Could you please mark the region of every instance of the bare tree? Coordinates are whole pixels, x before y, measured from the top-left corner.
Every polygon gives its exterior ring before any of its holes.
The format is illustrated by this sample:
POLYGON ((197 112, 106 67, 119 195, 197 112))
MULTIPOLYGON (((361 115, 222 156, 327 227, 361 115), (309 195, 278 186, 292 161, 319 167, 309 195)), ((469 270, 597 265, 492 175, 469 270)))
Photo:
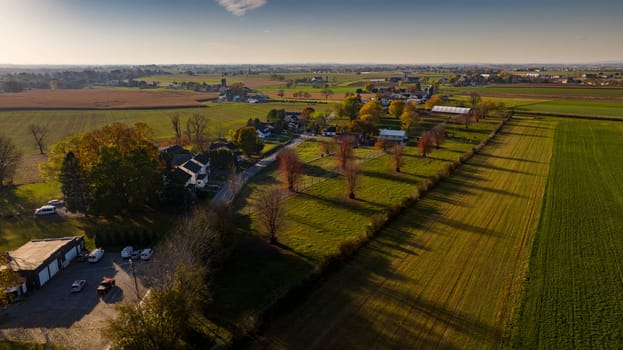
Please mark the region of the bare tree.
POLYGON ((294 192, 296 188, 298 181, 303 173, 303 164, 300 159, 298 155, 294 149, 286 147, 279 151, 276 158, 279 164, 279 167, 281 171, 281 175, 284 179, 287 185, 289 191, 294 192))
POLYGON ((204 210, 198 210, 183 220, 171 235, 157 247, 158 254, 153 257, 147 278, 151 286, 149 296, 145 295, 140 303, 121 303, 115 318, 109 320, 102 333, 111 341, 111 349, 170 349, 193 348, 192 334, 196 334, 202 311, 211 299, 206 281, 217 264, 219 264, 223 253, 221 233, 212 228, 204 210))
POLYGON ((180 143, 182 137, 182 133, 181 122, 180 117, 178 113, 175 113, 170 116, 170 121, 173 128, 177 144, 178 143, 180 143))
POLYGON ((254 203, 255 212, 260 223, 268 235, 269 235, 270 243, 273 244, 277 242, 277 232, 283 220, 284 211, 283 203, 281 199, 281 191, 279 187, 272 187, 261 192, 256 199, 254 203))
POLYGON ((481 101, 481 97, 479 93, 474 91, 473 91, 469 94, 470 98, 470 103, 473 109, 476 109, 479 105, 481 101))
POLYGON ((336 143, 334 142, 324 140, 320 140, 319 143, 320 150, 321 152, 321 156, 329 155, 335 152, 336 147, 336 143))
POLYGON ((328 88, 325 88, 321 90, 321 94, 325 96, 325 100, 326 100, 331 96, 334 94, 333 90, 332 90, 328 88))
POLYGON ((443 144, 445 140, 445 128, 444 124, 439 124, 432 128, 431 132, 434 144, 437 150, 440 148, 441 144, 443 144))
POLYGON ((344 171, 348 162, 352 159, 353 155, 354 141, 353 137, 349 135, 341 135, 335 138, 335 148, 336 156, 338 163, 338 168, 342 171, 344 171))
POLYGON ((401 144, 394 144, 391 150, 391 152, 392 162, 395 168, 396 172, 400 172, 401 171, 401 167, 405 164, 404 158, 405 146, 401 144))
POLYGON ((206 144, 207 139, 205 134, 208 123, 208 121, 206 117, 200 114, 193 114, 187 121, 186 129, 188 134, 192 136, 192 141, 199 147, 201 151, 204 151, 206 144))
POLYGON ((6 181, 11 181, 15 173, 17 166, 21 159, 21 154, 11 139, 0 135, 0 188, 2 188, 6 181))
POLYGON ((349 199, 356 199, 355 192, 357 186, 357 182, 360 169, 354 161, 351 159, 346 162, 343 173, 347 189, 349 193, 349 199))
POLYGON ((29 131, 30 131, 35 141, 36 146, 38 147, 41 155, 45 155, 45 145, 47 137, 48 131, 47 127, 44 126, 39 124, 31 124, 29 127, 29 131))

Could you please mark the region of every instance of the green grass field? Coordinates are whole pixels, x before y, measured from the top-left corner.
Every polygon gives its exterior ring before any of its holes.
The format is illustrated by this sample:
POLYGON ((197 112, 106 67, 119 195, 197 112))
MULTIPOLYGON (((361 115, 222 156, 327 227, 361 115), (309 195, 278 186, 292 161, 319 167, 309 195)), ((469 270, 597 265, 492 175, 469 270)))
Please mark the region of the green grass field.
MULTIPOLYGON (((293 311, 283 314, 268 326, 263 344, 271 348, 308 349, 341 348, 345 349, 372 348, 416 349, 423 348, 470 349, 500 348, 508 339, 508 324, 511 319, 521 291, 521 285, 527 266, 530 244, 546 183, 553 139, 554 123, 521 118, 508 124, 494 141, 460 170, 384 230, 349 262, 308 295, 305 302, 293 311)), ((372 197, 383 197, 379 192, 372 197)))
POLYGON ((206 102, 207 108, 133 110, 120 110, 100 111, 96 110, 74 111, 6 111, 0 112, 0 129, 3 134, 11 137, 21 150, 26 154, 34 154, 39 153, 27 128, 32 124, 43 124, 49 128, 48 144, 52 144, 68 136, 96 129, 115 122, 119 122, 131 125, 138 122, 145 122, 153 129, 156 140, 165 140, 173 137, 173 132, 169 119, 172 114, 179 113, 183 122, 194 113, 205 115, 209 120, 208 127, 211 137, 218 137, 227 136, 229 130, 235 128, 244 126, 249 118, 259 118, 264 121, 269 109, 285 109, 289 111, 302 111, 307 105, 319 110, 330 109, 330 105, 320 104, 311 105, 304 103, 265 103, 259 104, 237 103, 216 103, 206 102))
POLYGON ((522 105, 515 107, 518 110, 539 113, 537 112, 576 115, 595 116, 615 117, 623 119, 623 102, 619 103, 613 102, 597 102, 575 101, 559 101, 553 100, 551 101, 541 102, 522 105))
POLYGON ((456 132, 457 139, 448 141, 441 150, 435 151, 427 158, 416 156, 416 148, 409 147, 405 165, 400 173, 396 173, 391 164, 390 157, 370 147, 363 147, 356 150, 355 154, 362 169, 356 201, 346 199, 343 177, 334 173, 335 161, 332 157, 319 157, 319 146, 314 142, 305 142, 299 146, 301 157, 306 162, 303 183, 306 188, 300 193, 287 197, 285 204, 287 211, 285 222, 278 236, 281 247, 273 246, 260 239, 257 234, 248 234, 247 230, 256 228, 247 196, 251 202, 258 188, 280 182, 275 164, 254 178, 243 192, 239 204, 241 216, 235 221, 241 226, 243 232, 237 235, 238 243, 230 262, 216 279, 214 285, 214 308, 211 313, 219 324, 235 324, 240 327, 240 320, 261 310, 282 292, 302 280, 323 258, 335 252, 342 241, 362 235, 365 226, 373 215, 381 213, 391 205, 399 203, 403 198, 416 191, 416 184, 435 174, 447 164, 457 159, 495 128, 500 119, 493 119, 474 124, 469 130, 459 127, 456 132))
POLYGON ((623 101, 623 88, 578 87, 566 87, 556 86, 548 87, 538 86, 494 85, 485 87, 467 88, 443 87, 443 93, 465 94, 466 95, 474 91, 481 93, 484 96, 509 95, 516 97, 527 97, 542 96, 549 99, 552 98, 559 99, 578 98, 584 100, 598 100, 609 99, 623 101))
POLYGON ((513 339, 513 347, 525 349, 619 349, 623 343, 623 331, 621 315, 623 315, 623 262, 623 237, 620 230, 623 225, 623 187, 620 176, 623 171, 623 154, 620 150, 623 131, 620 122, 604 122, 560 119, 555 136, 555 143, 551 168, 540 224, 538 228, 530 261, 529 279, 522 309, 513 339))

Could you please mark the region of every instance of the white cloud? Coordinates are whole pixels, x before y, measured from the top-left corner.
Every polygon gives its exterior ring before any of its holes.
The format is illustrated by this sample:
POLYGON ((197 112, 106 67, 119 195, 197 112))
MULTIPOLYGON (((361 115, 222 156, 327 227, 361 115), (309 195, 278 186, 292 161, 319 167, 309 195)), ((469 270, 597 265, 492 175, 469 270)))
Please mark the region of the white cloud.
POLYGON ((217 0, 218 3, 228 11, 237 16, 244 16, 248 10, 252 10, 261 7, 266 4, 266 0, 217 0))

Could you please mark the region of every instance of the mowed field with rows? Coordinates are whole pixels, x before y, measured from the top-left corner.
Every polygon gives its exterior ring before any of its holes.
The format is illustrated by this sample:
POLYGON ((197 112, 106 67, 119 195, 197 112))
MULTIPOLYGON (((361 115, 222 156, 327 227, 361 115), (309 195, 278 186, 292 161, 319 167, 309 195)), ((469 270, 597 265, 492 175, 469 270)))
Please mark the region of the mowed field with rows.
POLYGON ((308 349, 409 348, 481 349, 498 348, 508 343, 509 327, 520 298, 522 282, 526 272, 532 239, 546 185, 553 141, 555 122, 524 118, 511 121, 487 147, 415 206, 409 209, 366 246, 349 262, 308 295, 304 303, 291 312, 283 314, 268 324, 261 346, 272 348, 308 349))
POLYGON ((536 234, 526 294, 513 341, 514 348, 531 349, 620 349, 623 345, 623 197, 623 183, 620 178, 623 171, 623 129, 620 122, 569 120, 561 119, 557 128, 549 181, 543 206, 542 219, 536 234))

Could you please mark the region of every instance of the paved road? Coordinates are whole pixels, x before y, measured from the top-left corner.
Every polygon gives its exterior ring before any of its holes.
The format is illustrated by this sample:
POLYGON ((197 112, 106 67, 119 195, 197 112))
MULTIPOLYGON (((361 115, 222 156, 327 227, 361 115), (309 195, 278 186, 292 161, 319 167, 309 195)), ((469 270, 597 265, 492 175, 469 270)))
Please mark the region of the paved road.
MULTIPOLYGON (((262 159, 251 167, 239 174, 241 183, 238 187, 238 191, 254 176, 275 161, 278 152, 275 152, 270 155, 262 159)), ((230 203, 234 199, 234 195, 228 185, 224 185, 214 197, 211 202, 213 204, 230 203)), ((284 147, 291 148, 295 147, 310 136, 301 135, 289 143, 284 147)))

